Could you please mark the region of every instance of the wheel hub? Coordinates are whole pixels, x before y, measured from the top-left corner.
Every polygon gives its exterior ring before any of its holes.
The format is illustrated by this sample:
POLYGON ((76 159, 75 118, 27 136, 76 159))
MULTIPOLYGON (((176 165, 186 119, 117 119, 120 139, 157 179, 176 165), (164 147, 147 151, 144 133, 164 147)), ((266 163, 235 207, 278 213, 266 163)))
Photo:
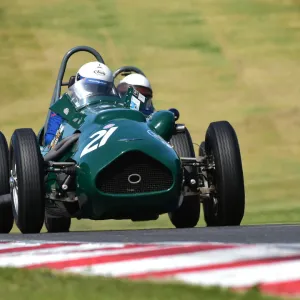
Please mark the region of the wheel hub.
POLYGON ((15 209, 16 214, 18 214, 18 193, 17 176, 17 171, 16 164, 14 164, 14 166, 12 170, 11 169, 11 174, 9 182, 10 182, 10 187, 12 192, 12 196, 15 209))

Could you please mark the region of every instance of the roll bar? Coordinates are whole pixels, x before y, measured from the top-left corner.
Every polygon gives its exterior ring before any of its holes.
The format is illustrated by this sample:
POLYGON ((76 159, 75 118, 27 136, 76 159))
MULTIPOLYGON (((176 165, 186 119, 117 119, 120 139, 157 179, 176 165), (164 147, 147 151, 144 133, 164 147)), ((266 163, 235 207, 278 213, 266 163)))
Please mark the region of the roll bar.
POLYGON ((103 59, 101 55, 94 49, 88 46, 76 46, 68 51, 63 58, 61 64, 58 74, 54 90, 51 101, 50 106, 56 102, 60 97, 61 93, 61 86, 64 86, 69 84, 67 83, 63 83, 63 79, 67 65, 69 58, 74 54, 78 52, 87 52, 91 54, 100 62, 104 64, 105 64, 103 59))
POLYGON ((132 66, 123 66, 116 70, 113 74, 113 78, 115 79, 119 74, 124 73, 124 76, 128 75, 133 72, 140 74, 146 77, 146 76, 139 68, 132 66))

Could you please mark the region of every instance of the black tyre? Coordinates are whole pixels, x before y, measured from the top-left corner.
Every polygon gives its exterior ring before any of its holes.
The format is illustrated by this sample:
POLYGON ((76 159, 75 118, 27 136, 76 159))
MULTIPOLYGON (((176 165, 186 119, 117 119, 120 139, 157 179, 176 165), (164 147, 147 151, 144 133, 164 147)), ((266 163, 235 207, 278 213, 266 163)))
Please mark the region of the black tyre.
POLYGON ((10 159, 11 181, 13 182, 11 186, 11 191, 13 211, 15 221, 19 229, 23 233, 39 233, 43 225, 45 212, 44 192, 43 169, 43 159, 38 146, 36 136, 32 129, 16 129, 12 136, 10 146, 10 159))
MULTIPOLYGON (((169 218, 173 225, 177 228, 186 228, 195 227, 199 221, 200 213, 200 200, 198 195, 193 195, 191 196, 185 196, 181 205, 181 206, 174 211, 169 213, 169 218)), ((170 142, 179 156, 182 157, 195 157, 195 153, 191 137, 189 132, 187 128, 185 128, 185 131, 178 133, 171 138, 170 142)))
POLYGON ((205 140, 205 149, 206 153, 215 164, 215 169, 208 171, 209 185, 215 186, 216 192, 212 198, 203 202, 204 215, 207 226, 239 226, 244 216, 245 204, 245 197, 244 182, 241 155, 238 140, 235 131, 228 121, 224 121, 210 123, 207 130, 205 140))
POLYGON ((71 218, 64 218, 54 217, 48 216, 46 213, 45 220, 45 226, 47 230, 49 233, 54 232, 69 232, 69 231, 71 224, 71 218))
MULTIPOLYGON (((9 164, 8 145, 5 137, 1 131, 0 134, 0 196, 6 195, 10 195, 9 176, 9 164)), ((9 233, 13 226, 14 221, 12 209, 11 201, 5 201, 5 199, 0 199, 0 233, 9 233)))
POLYGON ((191 136, 187 128, 185 128, 183 132, 175 133, 177 134, 173 135, 170 141, 170 143, 174 148, 178 155, 182 157, 195 157, 195 152, 191 136))

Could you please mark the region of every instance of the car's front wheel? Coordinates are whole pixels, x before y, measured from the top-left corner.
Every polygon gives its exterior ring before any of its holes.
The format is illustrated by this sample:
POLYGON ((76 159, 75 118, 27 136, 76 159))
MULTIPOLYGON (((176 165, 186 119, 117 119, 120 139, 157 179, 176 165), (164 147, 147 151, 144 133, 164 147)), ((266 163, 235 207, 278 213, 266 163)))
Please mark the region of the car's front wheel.
POLYGON ((244 216, 245 204, 245 199, 244 182, 241 155, 238 140, 235 131, 228 121, 221 121, 219 122, 212 122, 209 126, 206 133, 205 142, 200 150, 202 155, 206 153, 209 163, 213 166, 210 170, 206 170, 210 187, 213 187, 215 190, 212 194, 210 199, 206 199, 203 203, 204 215, 207 226, 239 226, 244 216), (202 148, 205 146, 205 153, 202 148))
POLYGON ((0 132, 0 196, 2 196, 0 203, 0 233, 9 233, 13 226, 14 219, 13 217, 11 201, 7 201, 7 196, 9 197, 10 192, 9 181, 9 162, 8 147, 6 139, 2 132, 0 132))
POLYGON ((24 128, 26 129, 18 129, 13 133, 10 144, 10 170, 11 192, 13 211, 15 221, 19 229, 23 233, 39 233, 44 223, 45 206, 44 195, 43 172, 43 159, 38 146, 36 136, 32 129, 24 128))

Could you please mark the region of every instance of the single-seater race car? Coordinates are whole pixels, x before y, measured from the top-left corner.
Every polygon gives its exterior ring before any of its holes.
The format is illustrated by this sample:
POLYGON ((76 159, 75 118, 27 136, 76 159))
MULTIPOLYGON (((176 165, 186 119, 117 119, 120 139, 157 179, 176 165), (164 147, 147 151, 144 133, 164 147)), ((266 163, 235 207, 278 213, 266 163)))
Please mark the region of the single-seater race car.
MULTIPOLYGON (((179 111, 174 109, 156 111, 147 117, 140 110, 143 106, 143 97, 131 86, 122 98, 116 93, 110 96, 92 96, 87 100, 84 96, 84 80, 78 81, 69 91, 61 96, 61 87, 68 85, 63 79, 68 60, 75 53, 82 51, 90 52, 99 62, 104 63, 103 58, 95 49, 86 46, 74 47, 66 53, 62 61, 50 105, 50 110, 60 115, 64 120, 50 146, 44 147, 44 136, 49 114, 44 125, 37 135, 31 128, 16 129, 11 138, 9 146, 3 134, 0 134, 0 233, 7 233, 11 231, 14 221, 22 233, 40 233, 44 223, 49 232, 65 232, 69 231, 72 218, 97 220, 114 219, 129 219, 133 221, 156 220, 161 215, 167 213, 173 225, 177 228, 196 227, 200 214, 200 204, 203 203, 204 215, 207 226, 227 226, 240 225, 244 215, 245 202, 244 183, 241 158, 237 136, 232 126, 226 121, 213 122, 209 124, 205 137, 196 156, 190 133, 184 124, 178 123, 179 111), (132 109, 131 103, 136 103, 137 109, 132 109)), ((126 66, 119 69, 114 73, 115 78, 121 73, 135 72, 143 74, 138 68, 126 66)))

